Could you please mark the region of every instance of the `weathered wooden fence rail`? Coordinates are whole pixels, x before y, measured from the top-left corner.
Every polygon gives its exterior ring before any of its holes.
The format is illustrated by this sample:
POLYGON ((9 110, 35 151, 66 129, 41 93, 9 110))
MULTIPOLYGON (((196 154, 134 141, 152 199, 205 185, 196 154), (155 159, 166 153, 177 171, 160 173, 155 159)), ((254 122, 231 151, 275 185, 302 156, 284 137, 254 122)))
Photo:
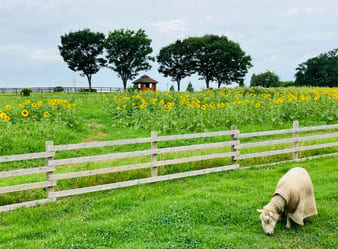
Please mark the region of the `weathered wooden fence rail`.
MULTIPOLYGON (((310 131, 338 129, 338 124, 299 128, 296 120, 292 128, 280 130, 246 133, 241 133, 234 125, 230 131, 225 131, 191 134, 167 136, 157 136, 157 132, 152 132, 151 137, 145 138, 131 139, 63 145, 55 145, 50 141, 46 141, 46 151, 44 152, 17 155, 3 156, 0 157, 0 163, 36 159, 46 159, 46 165, 42 167, 38 167, 5 171, 0 171, 0 178, 4 178, 46 173, 46 181, 10 186, 0 187, 0 194, 9 193, 40 188, 46 188, 46 198, 38 200, 13 204, 10 205, 0 206, 0 212, 8 211, 25 206, 28 207, 49 202, 56 201, 57 198, 74 195, 131 186, 140 184, 156 182, 229 170, 238 169, 239 167, 238 160, 243 160, 251 158, 277 155, 280 154, 292 153, 294 160, 298 160, 298 152, 303 151, 338 146, 338 142, 326 143, 322 143, 305 146, 299 146, 299 142, 332 138, 338 137, 338 133, 334 132, 318 135, 314 135, 299 137, 299 133, 310 131), (54 191, 58 180, 90 176, 141 169, 151 168, 151 177, 101 185, 60 191, 54 191), (58 166, 124 158, 142 156, 151 155, 151 162, 127 165, 73 172, 55 174, 56 167, 58 166), (73 150, 93 148, 123 145, 140 144, 151 143, 151 149, 145 150, 90 156, 61 159, 54 159, 55 153, 59 151, 73 150), (231 158, 231 162, 229 165, 179 173, 158 176, 158 167, 205 160, 223 158, 231 158), (158 154, 215 148, 223 148, 228 147, 230 152, 194 156, 167 160, 158 160, 158 154), (157 148, 157 142, 214 137, 219 137, 230 136, 230 141, 188 145, 175 147, 157 148), (278 150, 273 150, 256 153, 251 153, 243 154, 239 151, 244 148, 250 148, 262 146, 285 144, 292 143, 294 147, 278 150), (292 138, 275 139, 257 142, 253 142, 241 143, 240 139, 283 134, 289 134, 293 134, 292 138)), ((322 156, 338 155, 337 151, 333 153, 321 155, 322 156)))

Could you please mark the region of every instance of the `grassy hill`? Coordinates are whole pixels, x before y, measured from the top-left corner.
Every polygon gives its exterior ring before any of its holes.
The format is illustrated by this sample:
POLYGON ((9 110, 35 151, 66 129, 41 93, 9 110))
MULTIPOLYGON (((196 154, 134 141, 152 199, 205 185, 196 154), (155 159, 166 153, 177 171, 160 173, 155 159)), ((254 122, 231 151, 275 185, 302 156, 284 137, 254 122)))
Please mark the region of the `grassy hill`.
POLYGON ((337 248, 338 207, 337 198, 337 157, 295 163, 289 163, 273 167, 241 170, 188 178, 179 180, 144 185, 115 190, 64 198, 53 203, 34 208, 22 209, 7 213, 0 213, 0 248, 337 248), (279 178, 289 169, 300 165, 308 170, 312 178, 319 215, 306 219, 304 226, 294 225, 289 231, 285 227, 285 221, 277 223, 274 236, 269 237, 264 234, 257 210, 269 202, 279 178))

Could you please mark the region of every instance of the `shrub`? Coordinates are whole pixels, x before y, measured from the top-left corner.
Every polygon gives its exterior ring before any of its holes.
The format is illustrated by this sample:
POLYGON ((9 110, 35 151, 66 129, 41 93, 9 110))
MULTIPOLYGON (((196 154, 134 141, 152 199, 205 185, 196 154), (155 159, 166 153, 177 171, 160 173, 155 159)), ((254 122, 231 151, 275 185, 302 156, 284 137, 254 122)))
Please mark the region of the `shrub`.
POLYGON ((190 81, 187 87, 186 91, 193 92, 194 92, 194 89, 191 82, 190 81))
POLYGON ((133 86, 129 86, 127 89, 127 91, 131 93, 134 92, 138 91, 138 86, 134 84, 133 86))
POLYGON ((91 89, 91 91, 90 90, 89 88, 83 88, 79 90, 81 91, 80 92, 97 92, 97 89, 91 89))
POLYGON ((63 87, 59 86, 57 86, 54 88, 54 92, 64 92, 65 91, 63 87))
POLYGON ((32 90, 29 88, 23 88, 20 93, 20 95, 25 96, 30 96, 32 94, 32 90))
POLYGON ((294 81, 279 81, 278 87, 288 87, 295 86, 295 85, 294 81))

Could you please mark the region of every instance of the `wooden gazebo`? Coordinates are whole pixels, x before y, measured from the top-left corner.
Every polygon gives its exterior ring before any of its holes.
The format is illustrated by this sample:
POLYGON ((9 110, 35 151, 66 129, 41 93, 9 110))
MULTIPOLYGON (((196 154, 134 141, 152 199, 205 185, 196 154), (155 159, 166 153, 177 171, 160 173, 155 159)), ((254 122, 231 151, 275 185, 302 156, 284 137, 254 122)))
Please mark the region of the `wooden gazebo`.
POLYGON ((135 85, 137 85, 137 88, 142 91, 156 91, 156 84, 159 82, 151 78, 147 75, 143 75, 138 79, 132 82, 135 85))

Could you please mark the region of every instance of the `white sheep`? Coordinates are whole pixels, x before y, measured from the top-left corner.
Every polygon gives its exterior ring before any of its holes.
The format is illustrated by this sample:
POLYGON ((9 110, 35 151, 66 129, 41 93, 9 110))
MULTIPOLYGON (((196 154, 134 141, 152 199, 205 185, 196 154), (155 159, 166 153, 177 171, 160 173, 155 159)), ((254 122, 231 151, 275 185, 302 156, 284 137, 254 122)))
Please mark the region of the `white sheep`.
POLYGON ((263 228, 266 234, 270 236, 273 234, 276 223, 285 215, 287 220, 286 228, 290 228, 291 226, 290 218, 296 223, 304 226, 303 219, 318 214, 315 201, 313 187, 311 179, 308 173, 305 169, 298 167, 289 170, 279 181, 277 185, 276 190, 270 202, 261 210, 256 210, 261 213, 260 218, 261 219, 263 228))

